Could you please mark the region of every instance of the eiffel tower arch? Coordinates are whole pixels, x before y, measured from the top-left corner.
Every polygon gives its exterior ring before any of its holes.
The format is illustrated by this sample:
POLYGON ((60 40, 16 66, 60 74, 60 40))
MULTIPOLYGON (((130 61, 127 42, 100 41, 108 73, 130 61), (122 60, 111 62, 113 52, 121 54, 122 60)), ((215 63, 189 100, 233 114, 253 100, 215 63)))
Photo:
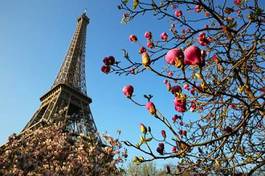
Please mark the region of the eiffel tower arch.
POLYGON ((89 104, 92 102, 91 98, 87 96, 86 88, 85 71, 85 55, 86 33, 86 28, 89 23, 89 19, 84 12, 77 20, 76 30, 74 34, 68 50, 65 57, 64 61, 56 78, 50 90, 40 98, 41 104, 37 111, 34 114, 30 121, 26 125, 23 130, 24 131, 37 128, 44 122, 60 122, 64 121, 67 122, 67 129, 76 133, 86 135, 93 135, 98 138, 96 125, 93 118, 89 104))

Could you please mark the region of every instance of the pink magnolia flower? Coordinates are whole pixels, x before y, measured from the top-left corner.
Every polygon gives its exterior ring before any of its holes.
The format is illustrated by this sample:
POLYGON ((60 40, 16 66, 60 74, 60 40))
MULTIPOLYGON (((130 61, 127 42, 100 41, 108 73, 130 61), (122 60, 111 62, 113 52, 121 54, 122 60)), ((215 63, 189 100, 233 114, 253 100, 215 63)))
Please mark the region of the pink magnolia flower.
POLYGON ((175 146, 173 146, 171 151, 173 152, 171 153, 176 153, 177 151, 177 147, 175 146))
POLYGON ((194 87, 193 87, 190 92, 193 96, 194 95, 196 90, 194 87))
POLYGON ((166 138, 166 131, 165 130, 161 130, 161 134, 163 138, 166 138))
POLYGON ((141 47, 139 50, 139 54, 144 54, 142 53, 146 52, 146 48, 145 47, 141 47))
POLYGON ((187 90, 189 90, 189 84, 184 84, 183 88, 187 90))
POLYGON ((184 64, 187 65, 197 65, 201 66, 203 64, 201 56, 201 52, 200 48, 197 47, 192 45, 193 46, 190 46, 184 50, 184 56, 185 54, 184 60, 184 64))
POLYGON ((167 82, 166 85, 167 90, 170 91, 171 90, 171 86, 170 82, 167 82))
POLYGON ((156 151, 161 155, 165 154, 164 153, 164 149, 163 149, 159 147, 157 147, 156 151))
POLYGON ((184 106, 175 106, 175 110, 178 112, 185 112, 186 111, 186 107, 184 106))
POLYGON ((241 4, 241 0, 234 0, 234 4, 236 5, 240 5, 241 4))
POLYGON ((148 31, 149 32, 145 32, 144 37, 149 40, 153 39, 152 38, 152 33, 148 31))
POLYGON ((196 5, 195 8, 195 12, 197 12, 198 13, 202 11, 202 7, 200 5, 196 5))
POLYGON ((196 101, 192 101, 191 104, 190 111, 193 112, 196 110, 196 101))
POLYGON ((230 104, 229 107, 233 109, 236 109, 237 106, 234 104, 230 104))
POLYGON ((156 113, 156 109, 154 104, 150 101, 148 101, 145 106, 146 108, 150 113, 150 114, 154 115, 156 113))
POLYGON ((198 40, 198 43, 202 46, 207 46, 208 44, 209 43, 205 40, 198 40))
POLYGON ((168 37, 168 34, 166 32, 162 32, 164 33, 161 33, 160 37, 163 41, 167 41, 168 37))
POLYGON ((165 84, 169 83, 168 82, 168 80, 166 79, 162 82, 165 84))
POLYGON ((179 133, 180 135, 185 136, 187 135, 187 131, 185 130, 180 130, 179 133))
POLYGON ((172 94, 180 93, 182 90, 180 86, 178 85, 171 87, 171 90, 172 94))
POLYGON ((137 42, 138 39, 137 39, 136 35, 133 34, 129 36, 129 40, 132 42, 137 42))
POLYGON ((101 71, 106 74, 108 74, 110 71, 110 67, 107 65, 105 65, 101 67, 101 71))
POLYGON ((165 154, 164 153, 164 143, 159 143, 157 148, 156 151, 161 155, 165 154))
POLYGON ((176 18, 177 17, 181 17, 182 15, 182 11, 180 10, 176 10, 175 13, 176 18))
POLYGON ((215 53, 212 57, 212 60, 217 64, 220 62, 218 57, 215 53))
POLYGON ((128 86, 124 86, 122 90, 123 93, 126 97, 131 98, 132 95, 134 91, 134 89, 132 85, 126 85, 128 86))
POLYGON ((158 145, 159 147, 164 149, 164 143, 159 143, 158 145))
POLYGON ((115 57, 113 56, 109 56, 108 59, 109 64, 112 65, 115 63, 115 57))
POLYGON ((115 62, 115 58, 112 56, 107 56, 109 57, 105 57, 103 60, 104 64, 107 65, 113 65, 115 62))
POLYGON ((169 50, 166 55, 165 58, 166 62, 169 64, 174 65, 178 67, 181 67, 183 63, 184 55, 182 50, 178 48, 174 48, 174 49, 169 50))
POLYGON ((108 62, 108 57, 104 57, 103 62, 105 65, 109 65, 108 62))
POLYGON ((186 110, 186 99, 185 95, 183 96, 176 96, 174 100, 175 110, 178 112, 185 112, 186 110))
POLYGON ((206 35, 203 31, 203 33, 200 33, 198 39, 197 39, 199 44, 203 46, 207 46, 210 42, 208 39, 207 37, 206 39, 206 35))
POLYGON ((241 10, 237 10, 236 12, 239 17, 241 14, 241 10))
POLYGON ((181 119, 181 116, 177 115, 175 115, 172 117, 172 121, 175 123, 177 119, 181 119))
POLYGON ((183 97, 176 96, 174 100, 174 105, 177 106, 186 106, 186 98, 181 98, 183 97))
POLYGON ((207 37, 207 39, 209 42, 213 42, 215 40, 211 37, 207 37))
POLYGON ((148 41, 147 43, 147 47, 150 48, 154 48, 154 43, 152 41, 148 41))

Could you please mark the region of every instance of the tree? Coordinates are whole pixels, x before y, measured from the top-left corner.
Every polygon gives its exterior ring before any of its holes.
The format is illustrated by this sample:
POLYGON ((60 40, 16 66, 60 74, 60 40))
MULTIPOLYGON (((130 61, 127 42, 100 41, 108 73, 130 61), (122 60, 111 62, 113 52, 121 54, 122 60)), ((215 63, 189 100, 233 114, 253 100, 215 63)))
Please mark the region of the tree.
POLYGON ((126 169, 126 174, 124 175, 129 176, 154 176, 158 175, 159 170, 156 167, 155 163, 151 162, 147 163, 143 163, 142 165, 137 165, 133 162, 131 162, 126 169))
POLYGON ((78 176, 83 175, 122 175, 122 171, 118 169, 119 164, 123 161, 127 154, 122 149, 121 145, 118 140, 106 135, 102 136, 106 144, 99 143, 93 136, 86 136, 68 131, 66 126, 70 124, 64 123, 44 123, 42 128, 38 128, 33 130, 27 130, 17 135, 15 134, 10 136, 8 142, 0 148, 0 175, 74 175, 78 176))
POLYGON ((146 157, 137 156, 134 161, 140 163, 161 159, 178 158, 178 165, 174 174, 180 175, 191 170, 195 174, 209 174, 232 175, 247 173, 250 175, 260 168, 265 165, 265 128, 264 124, 265 112, 265 47, 264 43, 265 31, 265 15, 262 2, 257 0, 216 1, 212 0, 162 0, 158 1, 132 0, 122 0, 118 7, 123 13, 122 23, 127 23, 138 18, 150 18, 145 14, 151 14, 158 20, 164 20, 169 22, 170 32, 163 32, 158 40, 152 35, 152 31, 148 31, 143 34, 147 41, 146 47, 140 43, 141 39, 133 34, 128 37, 130 41, 141 45, 138 51, 142 58, 142 63, 135 59, 124 48, 123 55, 126 61, 118 61, 113 56, 104 58, 104 64, 101 69, 104 73, 114 73, 120 75, 136 75, 143 72, 152 72, 156 76, 162 77, 168 92, 172 94, 174 105, 170 102, 168 106, 175 109, 176 113, 172 118, 164 116, 152 100, 153 95, 144 95, 147 103, 140 103, 134 94, 134 86, 128 85, 123 88, 124 95, 135 104, 146 108, 154 118, 161 122, 161 137, 155 137, 150 128, 141 123, 142 139, 137 144, 126 140, 125 144, 142 152, 146 157), (185 115, 189 112, 199 117, 190 122, 185 122, 185 115), (149 143, 157 143, 157 147, 153 149, 149 143), (165 150, 166 146, 171 147, 171 151, 165 150))
MULTIPOLYGON (((135 164, 134 161, 131 161, 128 165, 125 171, 125 176, 167 176, 169 175, 168 170, 174 170, 175 168, 175 166, 170 164, 164 165, 164 167, 159 169, 155 163, 151 161, 152 162, 147 162, 140 164, 135 164), (164 168, 166 169, 163 169, 164 168)), ((187 174, 188 176, 188 173, 187 174)))

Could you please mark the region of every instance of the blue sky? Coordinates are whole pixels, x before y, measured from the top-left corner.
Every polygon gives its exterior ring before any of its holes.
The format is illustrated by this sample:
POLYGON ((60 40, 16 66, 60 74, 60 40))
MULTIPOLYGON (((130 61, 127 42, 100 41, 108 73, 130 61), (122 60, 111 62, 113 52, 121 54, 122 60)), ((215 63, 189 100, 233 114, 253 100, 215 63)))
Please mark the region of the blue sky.
MULTIPOLYGON (((158 122, 143 108, 137 107, 126 99, 121 92, 122 87, 127 84, 131 84, 135 86, 136 98, 143 101, 142 95, 149 93, 157 96, 154 99, 157 105, 170 119, 174 112, 172 96, 166 91, 161 78, 157 78, 149 72, 137 76, 121 77, 114 75, 104 75, 100 70, 104 56, 113 55, 119 60, 123 59, 121 49, 125 48, 129 50, 135 58, 140 60, 140 56, 137 54, 139 46, 133 44, 128 41, 128 36, 134 32, 143 41, 145 41, 143 37, 145 31, 152 30, 154 37, 159 37, 160 33, 168 31, 168 27, 167 23, 150 19, 140 19, 126 25, 120 23, 122 14, 117 8, 119 1, 100 1, 76 0, 72 1, 58 0, 29 0, 25 1, 11 0, 2 0, 0 8, 0 63, 1 67, 0 72, 0 79, 1 83, 0 90, 0 145, 6 142, 8 136, 14 132, 18 132, 24 127, 40 104, 39 98, 49 90, 58 72, 63 60, 76 26, 76 19, 86 8, 90 21, 87 32, 86 59, 86 74, 88 94, 93 100, 91 107, 96 124, 100 132, 106 131, 112 135, 115 135, 118 129, 122 130, 121 138, 137 142, 140 136, 139 128, 139 124, 143 122, 147 125, 153 126, 153 131, 160 133, 161 129, 158 122)), ((129 150, 129 155, 132 156, 137 153, 133 150, 129 150)))

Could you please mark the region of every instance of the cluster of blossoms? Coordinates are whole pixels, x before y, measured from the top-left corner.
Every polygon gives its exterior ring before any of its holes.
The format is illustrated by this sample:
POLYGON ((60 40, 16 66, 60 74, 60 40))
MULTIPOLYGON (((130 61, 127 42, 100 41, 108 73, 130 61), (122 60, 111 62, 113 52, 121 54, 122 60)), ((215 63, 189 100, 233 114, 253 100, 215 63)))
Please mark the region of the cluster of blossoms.
MULTIPOLYGON (((193 45, 192 45, 183 50, 180 48, 174 48, 170 50, 166 53, 165 58, 166 63, 182 70, 187 66, 196 67, 202 68, 205 64, 205 60, 206 52, 198 47, 193 45)), ((187 112, 187 95, 183 93, 181 86, 178 85, 172 86, 168 80, 165 80, 164 83, 166 84, 167 88, 174 96, 174 106, 176 111, 182 113, 187 112)), ((187 151, 189 150, 189 146, 185 142, 181 141, 182 142, 176 141, 176 144, 172 146, 172 152, 180 156, 184 156, 187 151)), ((140 125, 140 130, 145 135, 140 138, 140 142, 141 143, 137 144, 138 149, 142 144, 146 144, 152 140, 153 140, 153 137, 147 137, 148 133, 152 136, 151 134, 150 127, 147 128, 142 122, 140 125)), ((149 67, 151 63, 150 57, 145 48, 141 46, 139 52, 142 56, 142 65, 145 67, 149 67)), ((159 118, 155 104, 149 99, 145 106, 149 113, 157 118, 159 118)), ((125 85, 122 90, 123 94, 128 98, 131 99, 134 92, 134 87, 131 85, 125 85)), ((165 155, 165 146, 163 142, 159 142, 156 151, 161 155, 165 155)), ((182 121, 182 117, 178 115, 174 115, 172 119, 174 124, 178 119, 180 127, 184 126, 184 122, 182 121)), ((189 84, 184 84, 183 89, 190 92, 194 96, 196 90, 193 86, 191 89, 189 84)), ((187 130, 180 128, 178 133, 181 138, 187 135, 187 130)), ((192 112, 196 110, 196 100, 192 100, 190 106, 190 111, 192 112)), ((146 32, 144 36, 148 41, 152 40, 152 32, 146 32)), ((163 42, 168 40, 168 34, 164 32, 160 36, 163 42)), ((144 161, 144 157, 135 157, 134 159, 135 163, 140 163, 144 161)), ((129 38, 131 42, 138 42, 136 35, 131 35, 129 38)), ((167 136, 165 130, 161 130, 161 135, 165 142, 167 136)), ((173 71, 168 72, 168 77, 173 77, 173 71)), ((201 41, 207 40, 201 36, 201 41)), ((200 80, 200 73, 196 75, 200 80)))
MULTIPOLYGON (((165 153, 165 147, 163 142, 160 141, 166 141, 167 139, 167 135, 165 130, 161 130, 161 132, 162 140, 161 140, 154 138, 150 127, 147 128, 142 122, 140 125, 140 131, 141 131, 143 135, 140 139, 140 141, 137 145, 137 148, 139 148, 144 144, 148 145, 148 142, 155 140, 159 142, 156 150, 160 155, 164 155, 165 153)), ((145 105, 145 107, 149 113, 157 118, 162 118, 160 117, 159 116, 159 112, 157 112, 156 108, 153 102, 149 99, 145 105)), ((132 85, 127 85, 123 87, 122 91, 124 95, 128 98, 132 100, 132 96, 134 92, 134 89, 132 85)), ((173 145, 172 150, 172 152, 178 155, 181 153, 184 155, 183 148, 179 147, 180 143, 177 141, 175 145, 173 145)), ((183 112, 185 111, 179 109, 185 108, 186 110, 186 106, 185 102, 179 102, 182 100, 177 100, 179 101, 175 103, 176 105, 175 109, 179 112, 183 112)), ((172 122, 175 123, 178 121, 180 127, 181 127, 184 126, 184 122, 182 121, 182 117, 178 115, 174 115, 172 118, 172 122)), ((172 95, 173 94, 174 94, 182 96, 181 91, 181 87, 179 86, 175 86, 171 88, 172 95)), ((187 136, 187 131, 181 128, 180 128, 179 133, 179 134, 181 138, 185 136, 187 136)), ((136 157, 135 156, 134 161, 136 164, 140 164, 143 160, 145 158, 141 157, 136 157)), ((185 149, 187 147, 186 143, 185 145, 185 149)), ((182 144, 182 147, 184 147, 184 144, 182 144)))
POLYGON ((200 33, 198 39, 198 43, 203 46, 207 46, 212 40, 212 38, 210 37, 206 37, 206 33, 202 32, 204 33, 200 33))
POLYGON ((146 44, 148 48, 152 49, 153 47, 154 49, 154 44, 152 40, 152 33, 150 32, 146 32, 144 35, 144 36, 147 40, 147 44, 146 44))
POLYGON ((204 59, 205 55, 204 53, 205 51, 200 49, 199 47, 193 45, 188 47, 183 51, 179 48, 175 48, 168 51, 165 57, 165 60, 168 64, 176 66, 178 68, 183 68, 186 66, 184 65, 197 66, 201 66, 201 67, 205 65, 205 61, 204 59))
POLYGON ((104 65, 101 67, 101 71, 106 74, 108 74, 110 72, 111 66, 115 64, 115 58, 112 56, 107 56, 109 57, 105 57, 103 60, 104 65))
MULTIPOLYGON (((155 138, 153 134, 152 135, 151 127, 146 127, 142 122, 139 127, 140 127, 140 130, 143 135, 142 137, 141 135, 140 141, 135 147, 139 149, 141 149, 143 144, 144 144, 149 147, 150 147, 149 144, 150 141, 157 141, 158 143, 156 148, 156 152, 160 155, 167 155, 171 153, 165 150, 165 143, 169 144, 170 142, 169 141, 167 137, 167 134, 165 130, 161 130, 161 135, 162 139, 155 138)), ((171 144, 172 146, 171 152, 175 155, 178 156, 185 156, 186 152, 190 149, 188 144, 182 141, 175 141, 175 145, 171 144)), ((142 157, 134 157, 133 163, 139 164, 143 162, 144 161, 144 157, 140 156, 142 157)), ((182 136, 186 136, 188 131, 180 129, 179 134, 182 136)), ((133 146, 130 142, 126 141, 125 144, 129 146, 133 146)), ((172 118, 177 118, 180 120, 181 118, 180 116, 176 115, 172 118)), ((180 121, 181 122, 183 123, 184 122, 180 121)))
POLYGON ((5 145, 0 148, 0 175, 76 175, 76 176, 83 175, 121 175, 121 173, 116 166, 124 160, 128 153, 121 151, 121 147, 118 141, 108 136, 105 138, 108 145, 103 144, 92 137, 74 134, 66 131, 63 125, 53 124, 33 131, 27 131, 24 133, 17 136, 15 135, 10 136, 9 141, 5 145))
MULTIPOLYGON (((148 67, 151 63, 150 57, 148 53, 146 48, 142 46, 139 50, 139 54, 141 54, 142 58, 142 64, 145 66, 143 67, 148 67)), ((144 33, 144 38, 147 40, 146 47, 150 49, 154 49, 155 47, 155 45, 153 41, 153 36, 152 32, 148 31, 144 33)), ((168 40, 168 34, 166 32, 162 32, 160 35, 160 39, 165 42, 169 41, 168 40)), ((129 40, 134 43, 138 41, 137 35, 133 34, 129 36, 129 40)))
MULTIPOLYGON (((185 66, 202 67, 205 65, 205 51, 200 49, 199 47, 193 45, 188 47, 183 51, 179 48, 175 48, 168 51, 165 57, 165 60, 167 64, 172 65, 178 68, 184 69, 185 66)), ((163 82, 165 83, 167 88, 175 97, 174 101, 175 109, 178 112, 182 112, 180 113, 186 112, 187 108, 186 107, 186 98, 187 98, 186 94, 182 93, 182 89, 179 85, 173 86, 172 87, 170 83, 167 79, 163 82)), ((190 84, 184 84, 183 88, 187 91, 188 89, 193 96, 195 92, 195 87, 190 90, 189 85, 190 84)), ((192 101, 190 110, 193 111, 196 109, 196 101, 192 101)), ((169 72, 168 76, 172 78, 172 72, 169 72)), ((201 79, 200 74, 196 74, 199 79, 201 79)))

